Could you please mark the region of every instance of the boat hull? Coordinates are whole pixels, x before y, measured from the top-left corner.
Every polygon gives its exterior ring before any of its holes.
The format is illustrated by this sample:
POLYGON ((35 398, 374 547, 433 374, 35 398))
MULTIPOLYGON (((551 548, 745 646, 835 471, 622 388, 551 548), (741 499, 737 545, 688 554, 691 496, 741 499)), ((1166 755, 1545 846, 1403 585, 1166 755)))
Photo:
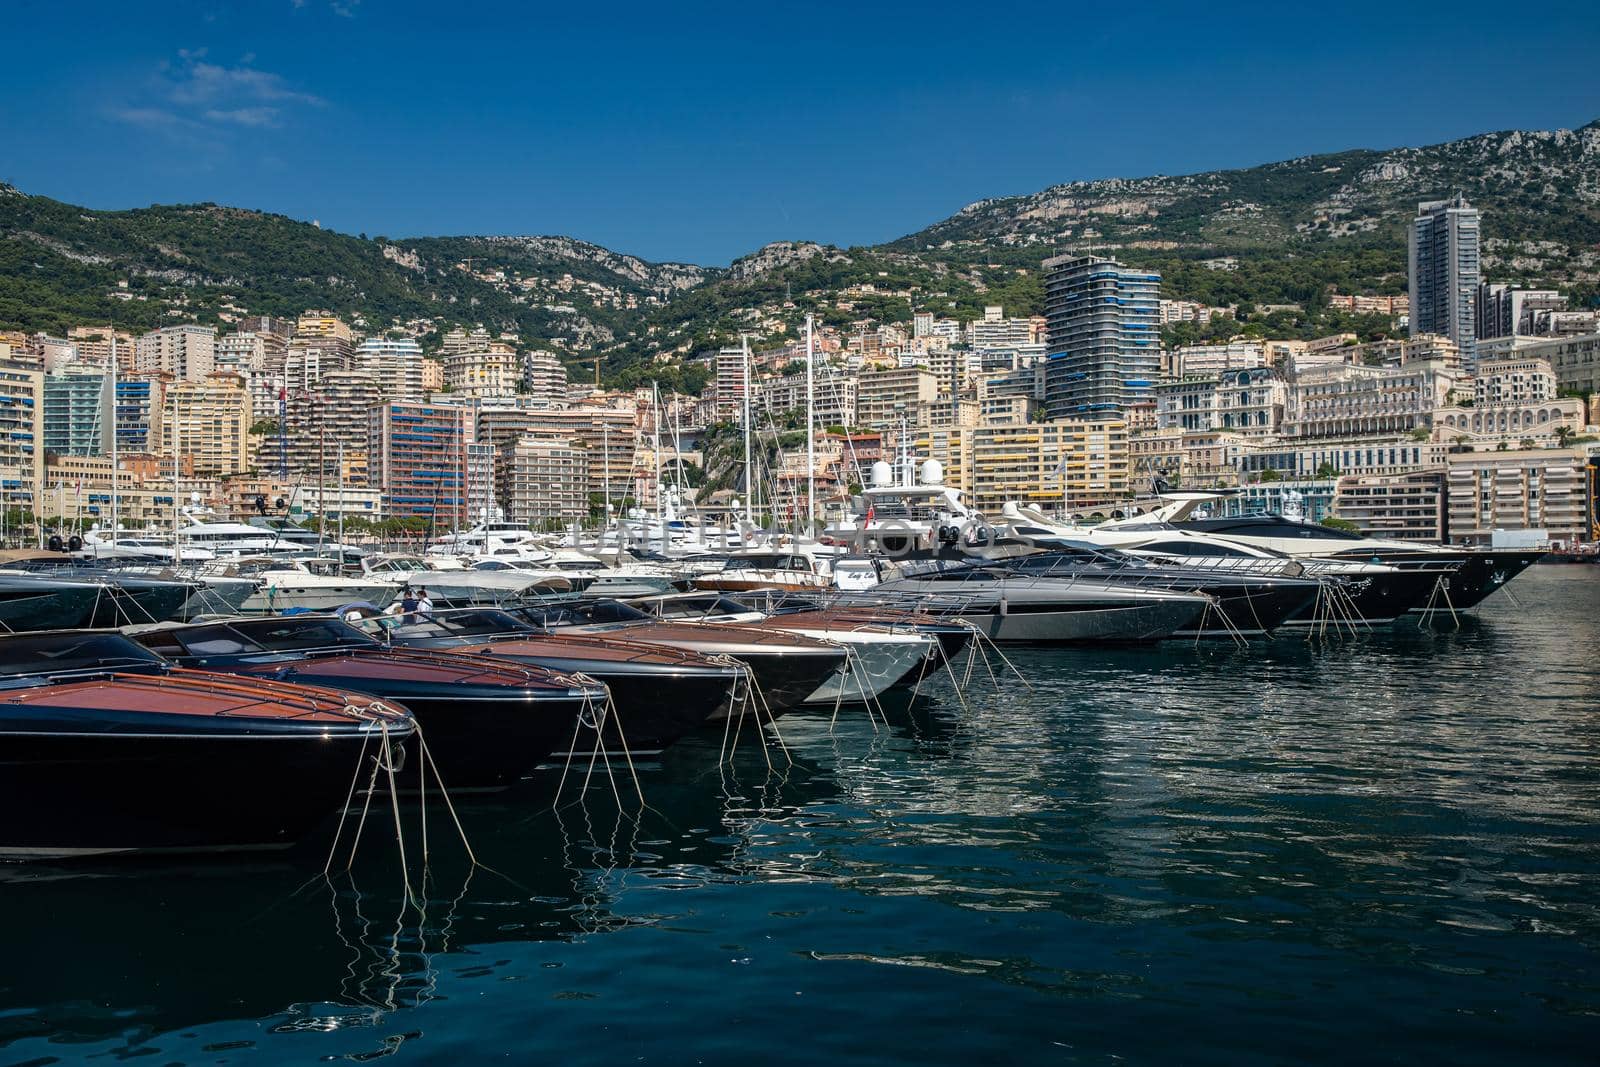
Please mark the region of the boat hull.
POLYGON ((727 706, 741 673, 730 669, 630 669, 630 665, 588 661, 581 658, 532 654, 503 657, 564 672, 578 672, 608 686, 616 715, 598 732, 587 717, 579 729, 569 729, 556 754, 629 751, 633 755, 655 755, 706 723, 727 706))
POLYGON ((362 757, 364 737, 358 730, 317 735, 302 730, 295 734, 248 736, 187 736, 180 733, 58 734, 8 734, 0 751, 0 811, 27 815, 5 819, 0 835, 0 855, 17 859, 63 857, 139 852, 205 852, 285 848, 302 838, 343 803, 353 781, 379 747, 373 742, 362 757))
POLYGON ((365 602, 381 608, 393 600, 397 591, 395 587, 387 583, 375 582, 365 583, 357 582, 328 587, 295 584, 292 580, 279 584, 267 584, 244 599, 238 608, 242 614, 280 614, 293 609, 315 612, 331 612, 354 602, 365 602))
POLYGON ((66 583, 20 576, 0 576, 0 628, 8 632, 34 631, 78 627, 86 624, 92 614, 96 600, 103 594, 101 588, 91 583, 66 583))
MULTIPOLYGON (((1434 563, 1425 568, 1396 568, 1389 571, 1342 579, 1344 592, 1349 601, 1344 611, 1354 609, 1355 619, 1345 620, 1341 611, 1331 611, 1325 597, 1320 604, 1316 599, 1289 617, 1284 626, 1301 628, 1334 624, 1335 620, 1375 626, 1389 625, 1426 602, 1442 578, 1448 579, 1450 571, 1434 563)), ((1439 607, 1444 608, 1441 597, 1439 607)))
POLYGON ((467 692, 426 694, 384 684, 383 678, 364 678, 338 673, 319 673, 313 660, 303 668, 239 667, 226 669, 252 676, 366 692, 374 696, 403 703, 422 728, 422 736, 448 789, 481 792, 499 791, 512 787, 570 738, 576 718, 586 705, 584 696, 525 695, 512 692, 501 695, 467 692))
POLYGON ((1027 605, 1003 604, 982 612, 964 611, 957 616, 997 643, 1037 644, 1068 644, 1102 642, 1147 642, 1167 638, 1198 619, 1204 609, 1200 600, 1174 599, 1113 606, 1087 606, 1066 610, 1029 610, 1027 605))

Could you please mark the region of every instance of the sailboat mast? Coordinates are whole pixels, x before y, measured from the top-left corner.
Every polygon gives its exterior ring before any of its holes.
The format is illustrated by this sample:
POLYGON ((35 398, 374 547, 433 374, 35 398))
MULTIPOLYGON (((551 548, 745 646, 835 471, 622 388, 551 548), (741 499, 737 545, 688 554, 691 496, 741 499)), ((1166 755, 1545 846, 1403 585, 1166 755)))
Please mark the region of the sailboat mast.
POLYGON ((741 335, 741 340, 743 363, 743 420, 744 442, 744 473, 746 504, 746 526, 754 526, 753 509, 754 482, 752 471, 750 357, 747 335, 741 335))
POLYGON ((181 556, 179 538, 180 534, 179 511, 179 463, 181 450, 180 443, 178 408, 181 396, 173 382, 172 405, 173 493, 173 559, 175 564, 181 562, 181 556))
POLYGON ((806 318, 806 389, 807 401, 806 405, 807 431, 807 506, 806 523, 808 528, 814 520, 816 512, 815 495, 815 448, 814 375, 813 371, 814 357, 813 316, 809 313, 806 318))
POLYGON ((340 547, 341 569, 343 565, 343 546, 345 542, 344 529, 344 491, 343 440, 337 444, 338 484, 338 540, 340 547))
POLYGON ((660 397, 658 383, 652 381, 652 399, 653 403, 652 424, 652 449, 654 461, 656 510, 657 525, 662 528, 662 536, 665 543, 665 532, 663 523, 663 494, 660 427, 661 415, 660 397))
POLYGON ((108 372, 109 376, 111 484, 111 537, 114 545, 120 523, 118 475, 119 465, 117 419, 118 357, 114 324, 110 327, 111 337, 111 350, 108 372))

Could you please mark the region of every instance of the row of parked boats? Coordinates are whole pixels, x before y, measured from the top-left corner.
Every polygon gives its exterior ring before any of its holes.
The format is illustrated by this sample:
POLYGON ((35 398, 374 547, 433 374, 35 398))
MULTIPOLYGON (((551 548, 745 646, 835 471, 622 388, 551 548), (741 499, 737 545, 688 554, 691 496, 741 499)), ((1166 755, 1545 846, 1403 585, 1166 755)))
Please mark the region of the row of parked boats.
POLYGON ((524 590, 495 604, 385 613, 384 604, 357 598, 330 611, 247 612, 237 603, 196 601, 211 587, 191 576, 100 564, 94 574, 7 569, 0 573, 0 715, 0 855, 12 858, 289 847, 373 792, 525 790, 538 766, 602 753, 657 754, 691 733, 749 721, 763 730, 792 709, 873 705, 893 689, 962 682, 957 657, 995 643, 1082 643, 1224 638, 1241 641, 1282 630, 1377 627, 1405 617, 1470 610, 1538 555, 1376 541, 1278 517, 1199 519, 1169 511, 1084 531, 1014 508, 1001 526, 960 530, 914 512, 820 543, 771 544, 673 573, 670 559, 650 564, 671 579, 646 596, 610 597, 602 577, 524 590), (911 551, 889 552, 891 535, 912 540, 911 551))

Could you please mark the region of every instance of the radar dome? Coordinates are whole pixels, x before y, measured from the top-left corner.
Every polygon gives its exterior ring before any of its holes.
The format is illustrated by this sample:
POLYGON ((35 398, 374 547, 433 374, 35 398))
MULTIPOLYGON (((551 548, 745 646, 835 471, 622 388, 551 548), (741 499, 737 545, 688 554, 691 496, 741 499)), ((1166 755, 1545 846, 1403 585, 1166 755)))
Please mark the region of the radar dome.
POLYGON ((943 468, 940 462, 933 459, 929 459, 920 465, 920 479, 923 485, 940 485, 943 480, 943 468))
POLYGON ((893 484, 893 470, 888 462, 880 460, 871 465, 871 482, 873 486, 884 487, 893 484))

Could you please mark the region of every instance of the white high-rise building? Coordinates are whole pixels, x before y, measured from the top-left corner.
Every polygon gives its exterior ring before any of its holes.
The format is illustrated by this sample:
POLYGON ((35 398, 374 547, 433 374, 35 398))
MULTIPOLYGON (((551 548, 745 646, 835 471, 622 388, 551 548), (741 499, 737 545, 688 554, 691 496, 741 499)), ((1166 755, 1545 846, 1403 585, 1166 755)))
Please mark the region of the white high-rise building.
POLYGON ((369 336, 355 348, 354 369, 367 374, 385 387, 385 395, 392 399, 403 400, 421 400, 426 392, 424 383, 425 357, 419 344, 411 338, 392 339, 369 336))

